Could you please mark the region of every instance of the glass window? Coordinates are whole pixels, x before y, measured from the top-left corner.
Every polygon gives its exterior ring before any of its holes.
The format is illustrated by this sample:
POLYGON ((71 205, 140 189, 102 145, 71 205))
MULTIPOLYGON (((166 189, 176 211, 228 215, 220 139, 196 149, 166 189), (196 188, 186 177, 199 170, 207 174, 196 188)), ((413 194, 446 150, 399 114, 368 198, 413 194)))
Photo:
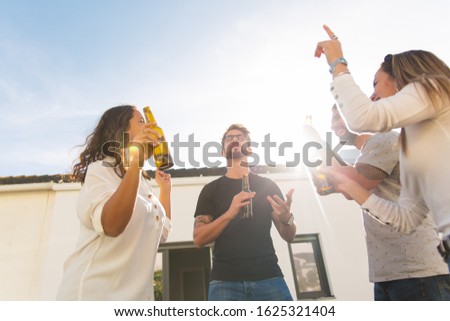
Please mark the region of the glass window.
POLYGON ((315 299, 327 297, 332 297, 326 272, 319 241, 318 234, 305 234, 301 235, 297 235, 292 243, 288 244, 295 284, 297 297, 298 300, 303 299, 315 299))

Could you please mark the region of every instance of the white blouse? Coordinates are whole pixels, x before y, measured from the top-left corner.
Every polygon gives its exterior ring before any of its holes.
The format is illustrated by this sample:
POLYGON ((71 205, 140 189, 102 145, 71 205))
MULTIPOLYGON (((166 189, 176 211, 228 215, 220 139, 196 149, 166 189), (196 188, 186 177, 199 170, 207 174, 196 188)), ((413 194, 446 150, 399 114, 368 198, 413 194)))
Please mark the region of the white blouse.
POLYGON ((155 261, 158 248, 160 242, 165 242, 171 229, 171 221, 166 217, 164 209, 157 197, 153 192, 149 181, 141 176, 137 197, 133 214, 125 230, 118 237, 112 237, 105 235, 101 221, 101 216, 104 205, 119 186, 122 180, 115 172, 113 168, 103 161, 98 161, 89 165, 85 181, 79 195, 77 207, 77 214, 81 222, 80 227, 80 233, 75 252, 68 258, 64 266, 64 276, 57 296, 57 300, 154 300, 153 277, 155 261))
POLYGON ((405 127, 407 146, 406 154, 402 151, 400 155, 400 171, 402 188, 398 203, 387 201, 373 194, 367 200, 362 206, 370 214, 384 222, 390 223, 396 229, 405 233, 410 233, 425 219, 430 209, 439 232, 446 236, 450 236, 450 110, 449 101, 441 101, 437 109, 433 107, 423 87, 419 84, 413 83, 409 84, 393 96, 373 102, 364 94, 354 81, 351 75, 346 74, 335 78, 331 85, 331 91, 350 129, 359 132, 369 132, 388 131, 394 128, 405 127))

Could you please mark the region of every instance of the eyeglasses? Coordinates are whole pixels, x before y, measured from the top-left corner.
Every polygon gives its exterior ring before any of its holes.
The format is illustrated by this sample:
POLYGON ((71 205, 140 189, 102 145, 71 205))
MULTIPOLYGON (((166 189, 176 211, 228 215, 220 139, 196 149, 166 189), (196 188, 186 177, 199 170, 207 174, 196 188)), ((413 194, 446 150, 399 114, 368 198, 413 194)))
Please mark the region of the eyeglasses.
POLYGON ((234 138, 238 138, 236 139, 241 142, 245 140, 246 140, 246 136, 242 135, 244 134, 240 134, 232 135, 234 134, 230 134, 225 136, 225 140, 226 142, 230 142, 234 140, 234 138))

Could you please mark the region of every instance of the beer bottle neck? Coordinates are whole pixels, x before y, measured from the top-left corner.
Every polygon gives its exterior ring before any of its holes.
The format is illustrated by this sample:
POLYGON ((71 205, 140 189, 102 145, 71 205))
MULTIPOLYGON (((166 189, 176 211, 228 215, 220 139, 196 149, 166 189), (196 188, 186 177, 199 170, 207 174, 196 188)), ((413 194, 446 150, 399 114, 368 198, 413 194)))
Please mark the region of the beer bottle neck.
POLYGON ((155 117, 154 117, 152 112, 151 111, 149 107, 145 107, 144 110, 144 114, 146 121, 152 123, 156 123, 155 117))
POLYGON ((251 190, 249 188, 249 179, 248 175, 244 175, 242 179, 242 189, 243 191, 247 191, 251 190))

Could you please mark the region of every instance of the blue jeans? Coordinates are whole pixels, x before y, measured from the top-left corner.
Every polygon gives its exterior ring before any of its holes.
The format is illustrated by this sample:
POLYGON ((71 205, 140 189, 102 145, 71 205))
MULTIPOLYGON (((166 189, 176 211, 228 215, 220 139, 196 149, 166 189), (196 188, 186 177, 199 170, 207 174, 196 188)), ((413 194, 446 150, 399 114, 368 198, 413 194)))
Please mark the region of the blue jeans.
POLYGON ((291 301, 293 300, 286 283, 283 277, 276 277, 267 279, 255 281, 227 281, 214 280, 209 283, 208 301, 291 301))
POLYGON ((441 275, 421 278, 413 278, 396 280, 383 282, 374 283, 374 296, 376 301, 450 301, 450 274, 445 275, 441 275))

